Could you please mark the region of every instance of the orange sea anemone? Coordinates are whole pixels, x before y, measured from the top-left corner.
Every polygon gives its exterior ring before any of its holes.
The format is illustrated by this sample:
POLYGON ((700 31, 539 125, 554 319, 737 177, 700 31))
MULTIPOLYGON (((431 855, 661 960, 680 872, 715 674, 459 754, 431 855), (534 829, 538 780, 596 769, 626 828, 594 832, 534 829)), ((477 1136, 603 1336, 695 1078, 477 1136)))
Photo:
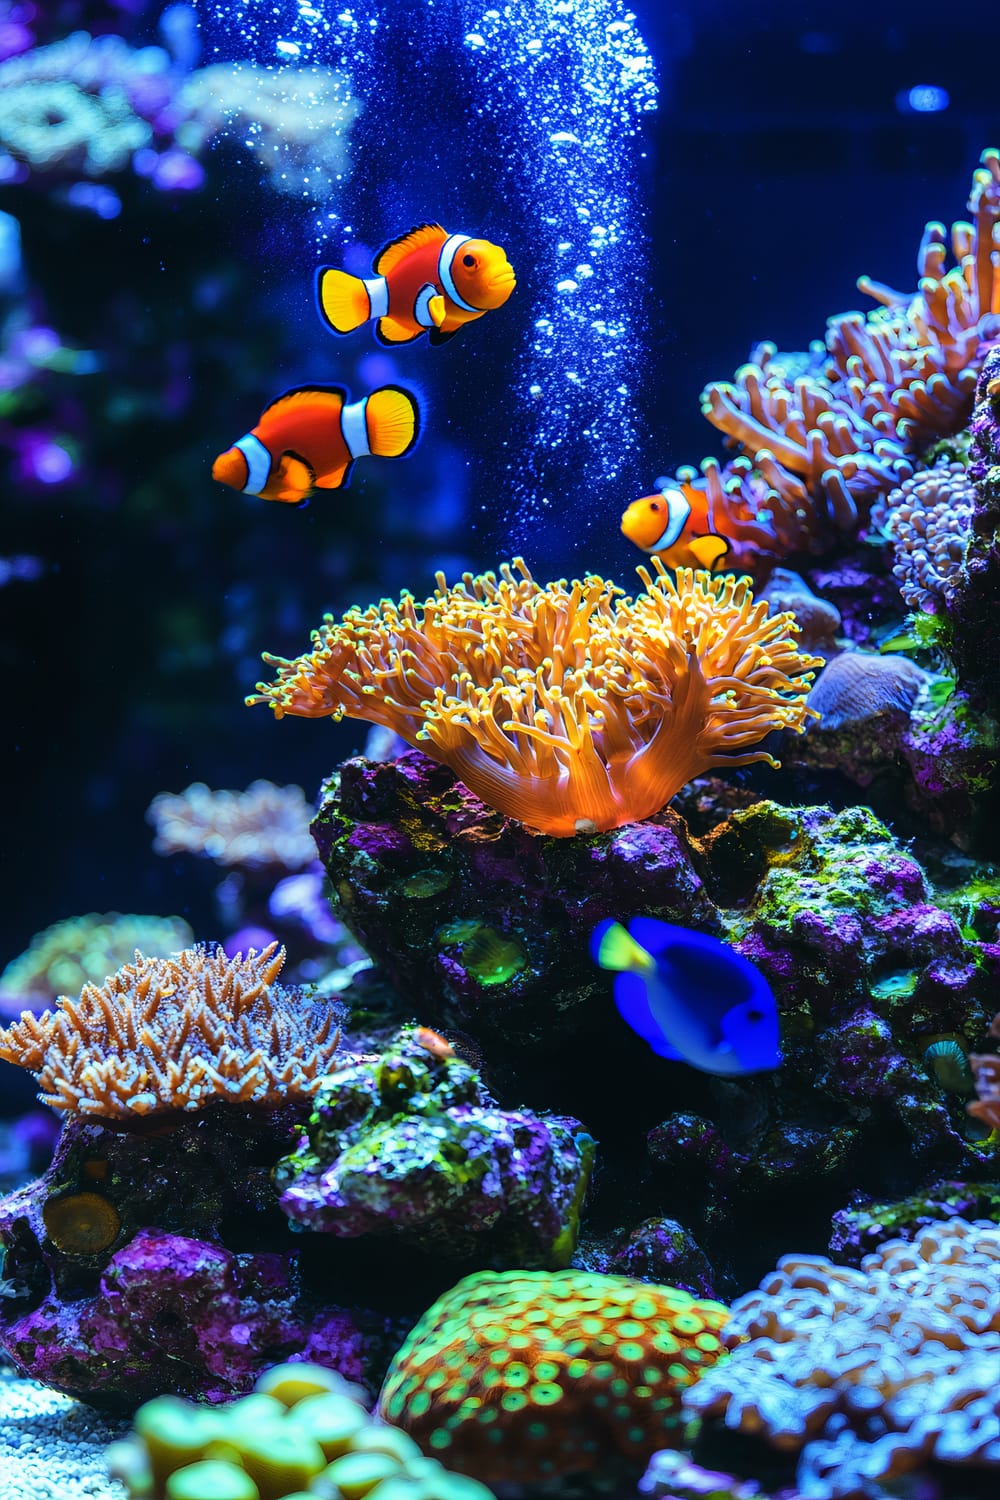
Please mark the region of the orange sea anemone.
POLYGON ((264 655, 279 673, 246 701, 269 704, 276 715, 353 717, 384 725, 450 768, 483 801, 534 829, 557 836, 611 829, 658 812, 690 779, 710 769, 775 760, 763 750, 747 750, 775 729, 803 730, 811 713, 804 704, 818 659, 798 653, 793 639, 798 629, 790 612, 769 616, 766 602, 754 602, 748 580, 680 569, 674 579, 654 557, 655 578, 644 566, 637 569, 647 591, 633 599, 599 576, 540 586, 519 558, 495 575, 466 575, 450 589, 440 573, 436 593, 421 605, 410 596, 348 611, 338 623, 331 614, 312 636, 312 650, 294 660, 264 655))

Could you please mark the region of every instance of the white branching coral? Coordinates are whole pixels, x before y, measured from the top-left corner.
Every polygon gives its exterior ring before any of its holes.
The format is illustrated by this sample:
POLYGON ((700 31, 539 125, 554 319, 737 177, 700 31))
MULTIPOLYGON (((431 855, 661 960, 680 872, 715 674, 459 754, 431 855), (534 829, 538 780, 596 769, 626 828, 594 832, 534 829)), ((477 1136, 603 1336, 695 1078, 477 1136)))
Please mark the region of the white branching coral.
POLYGON ((153 848, 160 854, 190 853, 210 858, 220 865, 245 869, 272 867, 297 872, 317 859, 316 847, 309 830, 312 811, 300 786, 278 786, 263 778, 252 783, 245 791, 213 790, 203 783, 194 783, 178 794, 160 793, 153 799, 146 816, 157 832, 153 848))

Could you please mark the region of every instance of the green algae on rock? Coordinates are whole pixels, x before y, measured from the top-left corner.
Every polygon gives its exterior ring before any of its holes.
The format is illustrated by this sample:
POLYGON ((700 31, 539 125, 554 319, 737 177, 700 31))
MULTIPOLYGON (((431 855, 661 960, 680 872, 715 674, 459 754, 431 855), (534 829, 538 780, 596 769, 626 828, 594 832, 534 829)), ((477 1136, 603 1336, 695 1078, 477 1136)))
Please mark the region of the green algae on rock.
POLYGON ((406 1031, 375 1060, 361 1060, 329 1077, 320 1089, 300 1149, 277 1164, 273 1175, 283 1211, 296 1223, 313 1230, 349 1238, 369 1233, 393 1236, 452 1260, 557 1268, 567 1265, 576 1245, 581 1209, 594 1157, 595 1142, 576 1119, 499 1109, 473 1069, 459 1057, 426 1049, 417 1030, 406 1031))

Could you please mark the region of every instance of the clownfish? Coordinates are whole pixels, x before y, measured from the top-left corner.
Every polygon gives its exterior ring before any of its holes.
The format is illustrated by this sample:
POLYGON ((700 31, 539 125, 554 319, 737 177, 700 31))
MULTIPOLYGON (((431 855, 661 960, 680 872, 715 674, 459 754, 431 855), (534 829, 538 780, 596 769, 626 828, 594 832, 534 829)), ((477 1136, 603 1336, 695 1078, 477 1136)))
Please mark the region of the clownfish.
POLYGON ((601 922, 592 935, 592 956, 601 967, 615 972, 614 999, 622 1018, 662 1057, 685 1062, 707 1073, 732 1076, 777 1068, 781 1062, 777 1003, 765 977, 748 960, 717 938, 646 917, 637 917, 626 928, 612 920, 601 922))
POLYGON ((419 435, 419 408, 411 392, 389 384, 350 404, 345 389, 334 386, 307 386, 288 391, 267 406, 256 425, 213 462, 212 478, 244 493, 290 504, 303 504, 315 490, 331 490, 346 486, 354 460, 364 456, 401 457, 413 448, 419 435))
POLYGON ((373 262, 374 277, 365 279, 335 268, 321 267, 318 272, 317 295, 321 317, 336 334, 348 334, 374 318, 377 340, 388 345, 409 343, 428 332, 433 345, 447 341, 465 324, 504 304, 515 287, 515 276, 503 250, 491 242, 459 233, 450 234, 439 224, 421 224, 383 246, 373 262))
POLYGON ((658 492, 635 501, 623 512, 620 528, 626 537, 648 554, 657 554, 669 568, 685 567, 717 571, 730 549, 729 541, 717 531, 711 500, 706 491, 689 484, 677 483, 665 487, 658 492))

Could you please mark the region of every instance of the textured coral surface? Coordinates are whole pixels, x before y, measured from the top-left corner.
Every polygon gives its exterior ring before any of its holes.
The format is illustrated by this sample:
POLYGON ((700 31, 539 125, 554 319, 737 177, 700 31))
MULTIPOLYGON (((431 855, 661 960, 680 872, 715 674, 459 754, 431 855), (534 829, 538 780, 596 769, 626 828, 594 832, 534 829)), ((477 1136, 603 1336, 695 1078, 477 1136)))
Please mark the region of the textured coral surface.
POLYGON ((413 1435, 421 1447, 459 1471, 490 1482, 531 1482, 581 1471, 638 1470, 653 1451, 680 1439, 680 1397, 722 1353, 722 1333, 729 1314, 719 1302, 693 1300, 687 1293, 626 1278, 566 1271, 482 1273, 466 1278, 429 1309, 393 1360, 379 1399, 378 1412, 413 1435))

